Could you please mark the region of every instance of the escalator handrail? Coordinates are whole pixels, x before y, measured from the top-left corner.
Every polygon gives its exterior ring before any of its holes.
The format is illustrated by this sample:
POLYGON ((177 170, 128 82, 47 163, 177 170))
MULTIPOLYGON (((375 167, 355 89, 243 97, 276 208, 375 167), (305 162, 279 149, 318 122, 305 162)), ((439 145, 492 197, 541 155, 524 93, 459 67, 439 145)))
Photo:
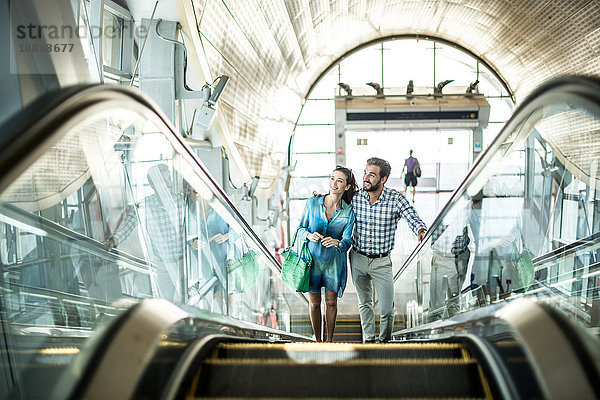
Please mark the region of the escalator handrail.
MULTIPOLYGON (((177 151, 202 173, 198 174, 219 200, 223 203, 268 260, 270 268, 280 272, 281 266, 274 256, 266 247, 235 206, 233 202, 216 181, 193 151, 177 133, 165 114, 144 94, 124 86, 96 84, 92 85, 80 85, 64 89, 42 96, 9 120, 1 128, 5 139, 0 152, 0 194, 43 153, 62 138, 78 114, 85 112, 86 108, 106 102, 119 102, 134 106, 145 112, 148 117, 163 125, 160 129, 177 151)), ((305 300, 304 296, 299 296, 305 300)))
POLYGON ((572 242, 555 249, 549 252, 536 257, 532 261, 536 269, 540 269, 543 265, 557 261, 591 246, 600 244, 600 231, 586 237, 578 239, 572 242))
POLYGON ((88 255, 93 255, 112 262, 121 261, 125 263, 137 272, 150 273, 152 269, 156 268, 156 265, 151 262, 116 249, 109 250, 102 243, 87 236, 71 230, 60 225, 43 217, 26 212, 11 204, 7 203, 0 203, 0 212, 7 217, 17 219, 21 222, 25 222, 31 227, 42 231, 51 234, 53 238, 72 242, 71 246, 79 249, 86 250, 88 255))
POLYGON ((394 275, 394 283, 410 265, 431 237, 432 233, 441 225, 446 214, 452 206, 465 192, 467 188, 489 164, 491 159, 504 143, 509 136, 536 110, 543 106, 558 102, 564 103, 569 99, 596 105, 600 108, 600 80, 590 76, 564 76, 547 82, 532 92, 516 109, 508 121, 486 150, 480 154, 462 182, 455 190, 430 227, 422 241, 417 246, 394 275))
MULTIPOLYGON (((160 354, 156 349, 161 341, 169 341, 172 334, 176 341, 183 340, 190 344, 171 371, 163 394, 155 393, 153 398, 173 398, 164 394, 175 393, 181 385, 181 380, 207 344, 225 341, 259 341, 265 343, 276 341, 294 341, 311 342, 307 337, 275 329, 223 315, 217 315, 206 311, 183 309, 163 299, 145 299, 129 308, 110 323, 96 338, 96 342, 81 353, 82 359, 77 363, 73 363, 61 377, 61 381, 56 387, 53 399, 74 398, 100 398, 123 399, 135 398, 135 390, 145 373, 150 373, 155 381, 159 375, 153 375, 150 367, 154 358, 160 358, 160 354), (173 329, 185 320, 186 329, 173 329)), ((161 359, 156 365, 164 373, 165 360, 161 359)))

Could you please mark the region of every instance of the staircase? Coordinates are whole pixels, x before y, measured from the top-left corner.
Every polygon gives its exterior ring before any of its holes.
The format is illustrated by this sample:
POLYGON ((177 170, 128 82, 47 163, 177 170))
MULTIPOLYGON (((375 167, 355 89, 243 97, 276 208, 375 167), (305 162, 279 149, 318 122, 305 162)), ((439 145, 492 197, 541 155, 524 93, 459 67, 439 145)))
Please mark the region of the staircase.
POLYGON ((376 398, 380 399, 409 398, 447 399, 451 398, 492 399, 488 383, 478 363, 470 357, 468 350, 460 344, 426 343, 361 344, 345 343, 287 343, 283 344, 257 343, 222 343, 217 345, 210 357, 204 360, 197 372, 187 398, 210 398, 214 399, 237 398, 317 398, 376 398))
MULTIPOLYGON (((344 315, 342 316, 338 316, 334 333, 334 342, 351 342, 362 343, 362 332, 359 315, 344 315)), ((307 336, 312 337, 313 333, 311 323, 308 317, 296 318, 291 320, 292 332, 307 336)), ((405 328, 405 320, 397 316, 394 321, 394 326, 393 331, 396 331, 405 328)), ((378 336, 380 320, 378 314, 375 319, 375 330, 378 336)), ((325 320, 323 319, 322 323, 323 331, 323 339, 326 340, 325 320)))

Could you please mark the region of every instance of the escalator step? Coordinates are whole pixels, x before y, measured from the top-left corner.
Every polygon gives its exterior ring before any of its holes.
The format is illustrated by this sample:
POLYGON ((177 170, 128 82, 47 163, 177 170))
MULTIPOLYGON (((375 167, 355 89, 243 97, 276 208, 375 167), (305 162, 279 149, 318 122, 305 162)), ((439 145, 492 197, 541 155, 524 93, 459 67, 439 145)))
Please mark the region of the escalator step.
POLYGON ((223 359, 283 359, 304 360, 325 361, 329 362, 341 360, 374 358, 381 359, 424 359, 428 358, 459 359, 463 357, 463 350, 461 346, 453 344, 387 344, 383 345, 363 344, 339 343, 328 344, 322 343, 291 343, 289 344, 221 344, 218 349, 218 358, 223 359))
MULTIPOLYGON (((334 342, 349 342, 358 343, 362 342, 362 332, 360 320, 358 316, 347 316, 344 318, 337 318, 334 337, 334 342)), ((311 322, 308 318, 301 319, 291 319, 291 331, 295 333, 307 336, 312 336, 313 332, 311 322)), ((393 330, 395 331, 405 328, 406 325, 404 320, 399 318, 395 318, 393 330)), ((376 318, 375 324, 377 332, 379 329, 380 320, 376 318)), ((325 321, 323 321, 323 326, 325 326, 325 321)))
POLYGON ((215 396, 224 397, 242 397, 337 398, 362 397, 394 398, 403 397, 483 398, 485 396, 477 365, 474 361, 460 360, 356 360, 329 364, 308 363, 299 364, 284 360, 247 360, 208 360, 203 364, 195 395, 199 397, 215 396))

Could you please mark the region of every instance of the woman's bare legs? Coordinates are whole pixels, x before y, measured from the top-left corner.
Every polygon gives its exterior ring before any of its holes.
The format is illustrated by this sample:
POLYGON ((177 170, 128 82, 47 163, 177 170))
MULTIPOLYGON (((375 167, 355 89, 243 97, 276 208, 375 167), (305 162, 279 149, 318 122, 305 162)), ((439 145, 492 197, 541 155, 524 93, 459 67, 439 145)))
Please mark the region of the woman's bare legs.
POLYGON ((325 296, 326 310, 325 314, 326 318, 327 340, 329 342, 333 342, 333 339, 336 321, 337 313, 337 304, 338 296, 336 292, 332 292, 325 289, 325 296))
POLYGON ((321 329, 321 306, 320 308, 321 300, 321 293, 314 293, 308 292, 309 302, 309 313, 312 326, 316 342, 322 342, 321 329))

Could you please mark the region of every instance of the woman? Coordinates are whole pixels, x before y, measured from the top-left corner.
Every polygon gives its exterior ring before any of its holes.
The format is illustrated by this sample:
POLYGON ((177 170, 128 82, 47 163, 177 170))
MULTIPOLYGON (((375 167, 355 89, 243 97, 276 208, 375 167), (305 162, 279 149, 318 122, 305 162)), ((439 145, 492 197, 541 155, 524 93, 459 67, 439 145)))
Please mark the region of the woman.
POLYGON ((310 317, 316 341, 322 341, 321 332, 321 288, 325 287, 327 341, 332 343, 337 313, 337 298, 342 296, 347 282, 347 252, 351 245, 351 236, 355 218, 351 205, 351 200, 358 189, 354 176, 348 168, 337 166, 331 176, 329 184, 329 194, 322 196, 310 198, 305 207, 298 230, 298 239, 306 241, 313 259, 311 270, 309 287, 310 317))

